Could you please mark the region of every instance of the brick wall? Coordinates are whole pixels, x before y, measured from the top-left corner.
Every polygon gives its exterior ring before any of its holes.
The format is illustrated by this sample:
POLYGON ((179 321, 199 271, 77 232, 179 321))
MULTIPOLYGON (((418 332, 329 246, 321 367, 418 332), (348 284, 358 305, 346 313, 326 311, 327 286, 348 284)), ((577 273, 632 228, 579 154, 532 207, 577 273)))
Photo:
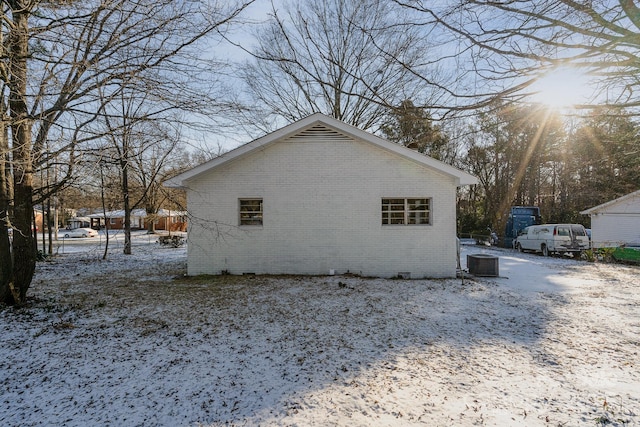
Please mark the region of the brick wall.
POLYGON ((331 269, 340 274, 347 272, 369 276, 392 277, 400 273, 410 273, 412 278, 454 276, 456 268, 455 200, 456 188, 453 178, 367 143, 343 138, 320 140, 315 136, 274 143, 258 151, 218 167, 189 183, 188 208, 190 213, 188 259, 188 274, 218 274, 225 271, 235 274, 249 273, 328 274, 331 269), (412 226, 381 226, 381 198, 416 198, 427 197, 432 199, 432 225, 412 226), (263 198, 263 226, 239 226, 239 198, 263 198))

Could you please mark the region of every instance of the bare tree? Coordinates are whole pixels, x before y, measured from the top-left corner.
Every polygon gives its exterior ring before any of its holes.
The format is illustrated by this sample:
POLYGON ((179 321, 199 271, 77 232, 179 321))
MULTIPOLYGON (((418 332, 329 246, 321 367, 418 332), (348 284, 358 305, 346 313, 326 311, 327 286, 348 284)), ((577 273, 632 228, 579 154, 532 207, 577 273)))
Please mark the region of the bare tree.
POLYGON ((397 26, 400 21, 390 3, 379 0, 329 0, 321 2, 290 2, 281 10, 273 6, 270 20, 256 33, 257 47, 250 51, 254 58, 250 63, 242 65, 242 76, 247 87, 247 108, 250 122, 261 126, 262 131, 273 130, 274 124, 294 121, 315 112, 321 112, 361 128, 375 131, 380 126, 389 107, 397 105, 404 99, 421 99, 426 96, 417 86, 409 67, 418 65, 428 50, 414 29, 397 26), (391 53, 387 56, 380 54, 380 46, 391 53), (402 64, 395 62, 396 58, 402 58, 402 64))
MULTIPOLYGON (((161 208, 175 205, 172 199, 172 192, 161 184, 175 174, 174 170, 184 160, 185 152, 180 149, 180 129, 160 123, 155 123, 154 129, 155 131, 143 150, 140 150, 134 158, 133 172, 141 193, 139 205, 144 207, 147 215, 147 233, 155 233, 155 220, 161 208)), ((180 123, 178 119, 173 124, 180 123)), ((184 204, 180 210, 184 210, 184 204)))
MULTIPOLYGON (((85 137, 81 132, 102 113, 97 88, 110 87, 139 74, 155 72, 157 87, 167 91, 178 88, 186 90, 190 70, 196 78, 202 70, 196 65, 205 37, 225 28, 251 1, 225 2, 178 2, 171 0, 118 0, 53 2, 33 0, 6 0, 0 2, 2 17, 0 32, 3 38, 0 71, 2 85, 2 126, 10 131, 2 147, 5 174, 1 174, 0 216, 5 219, 0 226, 0 261, 2 276, 0 283, 0 301, 9 304, 23 304, 35 270, 35 244, 30 230, 33 213, 34 171, 45 157, 67 155, 67 178, 72 176, 74 151, 85 137), (44 156, 46 143, 52 140, 61 143, 44 156), (9 240, 9 224, 14 228, 13 239, 9 240), (12 256, 5 256, 9 247, 12 256)), ((195 97, 195 102, 182 106, 187 109, 202 105, 202 97, 195 97)))
MULTIPOLYGON (((570 67, 589 76, 593 90, 590 97, 577 107, 588 108, 603 107, 611 112, 613 108, 637 108, 640 104, 638 93, 640 66, 637 59, 640 48, 640 10, 632 0, 596 1, 555 0, 527 1, 460 0, 444 3, 419 0, 394 0, 395 3, 413 12, 416 17, 411 23, 426 32, 440 34, 452 55, 443 55, 443 60, 455 63, 459 79, 468 81, 469 85, 461 86, 462 90, 452 92, 453 98, 463 101, 459 108, 474 108, 488 105, 498 98, 504 101, 521 101, 534 90, 533 84, 542 76, 552 70, 562 66, 570 67)), ((452 102, 444 108, 457 108, 456 102, 452 102)), ((424 70, 413 68, 419 76, 424 70)))
POLYGON ((161 202, 161 184, 172 165, 172 158, 181 154, 177 148, 179 143, 181 119, 171 112, 178 107, 161 99, 149 99, 153 91, 139 93, 135 85, 122 88, 119 99, 114 99, 105 105, 105 113, 101 119, 105 126, 104 137, 105 144, 97 148, 103 160, 117 167, 120 184, 124 217, 124 254, 131 254, 131 212, 142 205, 151 219, 157 213, 161 202))
MULTIPOLYGON (((640 9, 635 2, 627 0, 595 1, 557 0, 525 1, 459 0, 444 2, 430 2, 422 0, 392 0, 413 15, 404 25, 420 29, 424 34, 437 35, 442 49, 438 65, 456 70, 456 83, 444 89, 443 104, 428 106, 444 115, 455 113, 471 115, 484 114, 485 126, 489 124, 487 117, 497 118, 498 122, 508 119, 517 125, 496 124, 483 130, 484 137, 493 136, 494 143, 487 145, 476 139, 470 146, 467 158, 469 169, 480 177, 485 200, 475 204, 479 211, 494 223, 500 223, 511 203, 533 203, 542 205, 550 219, 577 219, 576 209, 580 209, 574 190, 585 188, 570 183, 593 173, 594 165, 586 173, 569 160, 576 155, 566 145, 573 143, 566 133, 570 124, 552 123, 563 112, 532 109, 529 103, 544 78, 563 68, 573 80, 585 75, 583 99, 577 103, 571 101, 573 114, 592 114, 616 118, 638 116, 640 100, 638 96, 640 64, 637 59, 640 48, 640 9), (505 117, 506 105, 525 110, 522 119, 505 117), (535 126, 528 130, 523 125, 526 121, 535 126)), ((593 147, 609 143, 611 135, 588 131, 593 147)), ((638 151, 625 145, 621 133, 614 133, 621 142, 609 144, 629 154, 638 151)), ((409 67, 419 77, 426 81, 430 80, 427 68, 409 67)), ((381 49, 383 55, 392 55, 387 50, 381 49)), ((634 171, 624 176, 638 176, 634 171)), ((606 159, 616 158, 607 152, 606 159)), ((632 162, 625 170, 633 170, 632 162)), ((613 122, 601 116, 603 122, 613 122)))

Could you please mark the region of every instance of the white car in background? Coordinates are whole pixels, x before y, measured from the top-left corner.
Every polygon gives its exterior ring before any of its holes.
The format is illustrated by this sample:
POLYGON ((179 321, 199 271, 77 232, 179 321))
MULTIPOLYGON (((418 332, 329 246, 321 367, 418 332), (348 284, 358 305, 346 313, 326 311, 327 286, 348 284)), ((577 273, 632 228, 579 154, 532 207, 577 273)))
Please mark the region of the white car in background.
POLYGON ((582 225, 578 224, 544 224, 529 226, 520 231, 514 243, 515 248, 521 252, 527 251, 540 252, 544 256, 549 256, 557 253, 561 255, 571 253, 579 256, 585 250, 590 249, 590 242, 586 231, 582 225))
POLYGON ((64 238, 78 238, 97 237, 99 232, 90 228, 76 228, 72 229, 64 230, 63 235, 64 238))

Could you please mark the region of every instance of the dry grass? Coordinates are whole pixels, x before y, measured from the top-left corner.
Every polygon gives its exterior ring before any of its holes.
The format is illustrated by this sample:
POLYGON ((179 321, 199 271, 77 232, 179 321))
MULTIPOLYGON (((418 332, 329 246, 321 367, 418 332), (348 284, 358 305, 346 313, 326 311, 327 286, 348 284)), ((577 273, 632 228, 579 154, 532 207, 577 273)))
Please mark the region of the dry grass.
POLYGON ((7 327, 0 381, 7 399, 5 425, 29 424, 38 419, 58 419, 65 410, 70 424, 253 425, 481 425, 595 425, 605 419, 612 425, 631 425, 640 421, 640 397, 628 389, 640 383, 638 371, 640 285, 636 269, 583 264, 566 272, 585 282, 582 290, 568 294, 523 294, 509 290, 490 279, 461 281, 385 280, 350 277, 247 276, 185 277, 184 258, 168 258, 161 251, 139 260, 118 256, 104 262, 76 254, 40 266, 32 291, 34 298, 26 309, 0 311, 0 322, 7 327), (20 399, 18 384, 9 378, 24 378, 28 399, 20 399))

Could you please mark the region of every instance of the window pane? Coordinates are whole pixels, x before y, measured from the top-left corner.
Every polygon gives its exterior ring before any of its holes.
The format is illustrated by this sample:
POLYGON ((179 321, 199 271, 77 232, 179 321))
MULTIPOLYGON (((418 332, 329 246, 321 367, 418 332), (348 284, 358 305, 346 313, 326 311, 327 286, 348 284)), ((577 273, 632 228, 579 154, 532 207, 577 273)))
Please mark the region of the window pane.
POLYGON ((586 236, 586 232, 584 228, 581 226, 572 226, 571 228, 574 235, 575 236, 586 236))
POLYGON ((383 199, 383 204, 397 204, 404 205, 404 199, 383 199))
POLYGON ((390 199, 382 199, 382 225, 421 225, 430 224, 430 198, 390 199))
POLYGON ((408 224, 429 224, 429 212, 410 212, 408 215, 408 224))
POLYGON ((394 212, 390 214, 391 224, 404 224, 404 212, 394 212))
POLYGON ((382 225, 401 225, 405 223, 405 199, 382 199, 382 225))
POLYGON ((405 204, 404 203, 404 199, 383 199, 382 202, 382 210, 385 211, 403 211, 404 209, 405 204))
POLYGON ((240 225, 262 225, 263 221, 262 210, 262 199, 240 199, 240 225))
POLYGON ((429 208, 429 199, 408 199, 408 205, 409 210, 428 210, 429 208))
POLYGON ((424 198, 418 199, 408 199, 407 202, 409 212, 408 213, 408 224, 415 225, 419 225, 430 224, 430 199, 424 198))

